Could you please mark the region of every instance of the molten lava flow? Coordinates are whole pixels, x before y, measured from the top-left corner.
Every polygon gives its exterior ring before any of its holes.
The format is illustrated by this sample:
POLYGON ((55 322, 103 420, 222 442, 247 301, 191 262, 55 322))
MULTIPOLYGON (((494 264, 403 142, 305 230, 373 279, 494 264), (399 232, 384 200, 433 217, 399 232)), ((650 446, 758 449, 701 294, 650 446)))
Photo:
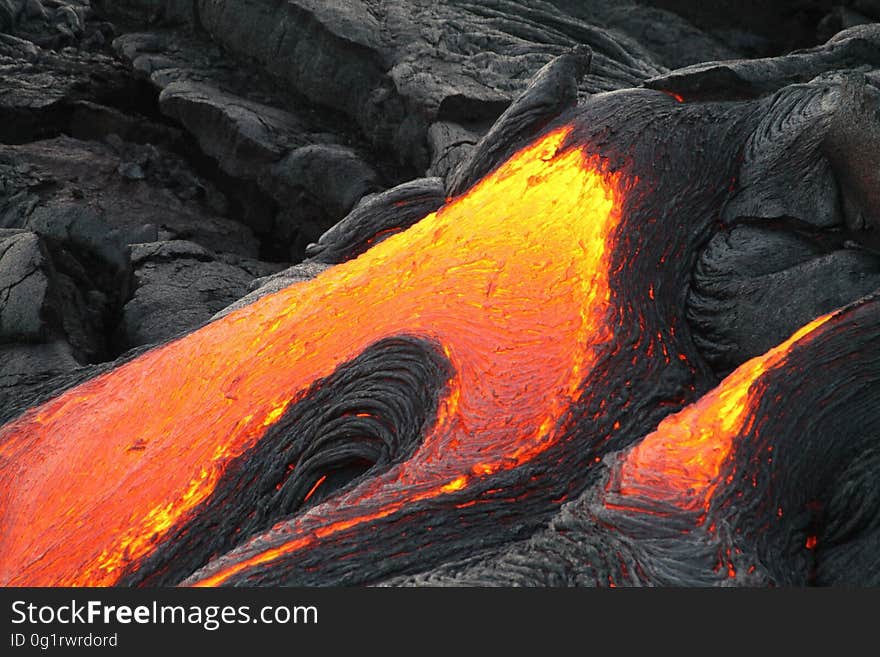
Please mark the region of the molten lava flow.
MULTIPOLYGON (((481 477, 522 464, 550 446, 558 436, 561 415, 577 397, 598 346, 611 337, 609 263, 620 208, 621 182, 578 148, 562 149, 569 127, 552 132, 521 151, 468 192, 405 231, 389 237, 358 258, 332 268, 315 279, 281 291, 69 391, 0 429, 0 515, 4 529, 0 542, 0 583, 11 585, 109 585, 162 542, 169 529, 185 521, 211 495, 227 464, 247 451, 311 385, 383 338, 407 333, 441 343, 455 373, 440 404, 436 421, 413 458, 353 490, 338 506, 318 504, 306 516, 321 519, 318 528, 272 552, 282 554, 369 519, 389 515, 409 503, 460 491, 481 477)), ((264 553, 254 559, 270 561, 276 554, 264 553)), ((207 583, 222 583, 223 573, 207 583)))
MULTIPOLYGON (((760 399, 760 381, 763 374, 782 365, 795 343, 808 337, 832 317, 833 313, 816 319, 800 329, 788 340, 768 352, 745 363, 728 376, 719 386, 683 410, 662 420, 655 431, 647 436, 627 453, 619 469, 613 476, 608 489, 626 499, 644 498, 670 504, 685 511, 708 511, 711 498, 721 478, 722 468, 734 449, 738 437, 749 432, 755 419, 754 410, 760 399)), ((641 507, 635 502, 623 502, 616 496, 605 504, 609 508, 639 513, 641 507)))

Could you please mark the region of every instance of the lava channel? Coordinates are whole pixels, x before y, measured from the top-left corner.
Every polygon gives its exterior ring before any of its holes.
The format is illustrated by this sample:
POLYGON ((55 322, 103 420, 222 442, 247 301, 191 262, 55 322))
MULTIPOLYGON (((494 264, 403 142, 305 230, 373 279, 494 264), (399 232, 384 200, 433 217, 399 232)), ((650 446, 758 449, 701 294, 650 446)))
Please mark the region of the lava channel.
POLYGON ((412 457, 339 497, 332 507, 317 506, 299 519, 302 531, 285 544, 202 578, 200 584, 220 584, 249 565, 263 563, 371 519, 386 516, 416 501, 454 494, 489 476, 525 464, 560 440, 563 414, 580 395, 599 348, 613 338, 610 265, 625 187, 621 173, 612 173, 582 146, 564 146, 571 127, 562 127, 534 141, 468 191, 408 229, 386 239, 356 259, 331 268, 313 280, 280 291, 72 389, 0 428, 0 582, 4 585, 112 585, 151 554, 211 496, 229 464, 246 454, 312 385, 381 340, 404 333, 440 344, 453 372, 431 428, 412 457))

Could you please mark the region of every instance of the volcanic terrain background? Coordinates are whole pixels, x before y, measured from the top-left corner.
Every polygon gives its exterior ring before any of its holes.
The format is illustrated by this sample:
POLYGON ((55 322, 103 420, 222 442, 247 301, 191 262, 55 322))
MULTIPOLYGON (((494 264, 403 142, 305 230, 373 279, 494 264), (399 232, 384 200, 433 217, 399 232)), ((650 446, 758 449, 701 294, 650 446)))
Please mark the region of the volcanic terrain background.
POLYGON ((762 2, 544 0, 0 0, 0 582, 4 585, 777 585, 880 585, 880 3, 875 0, 762 2))

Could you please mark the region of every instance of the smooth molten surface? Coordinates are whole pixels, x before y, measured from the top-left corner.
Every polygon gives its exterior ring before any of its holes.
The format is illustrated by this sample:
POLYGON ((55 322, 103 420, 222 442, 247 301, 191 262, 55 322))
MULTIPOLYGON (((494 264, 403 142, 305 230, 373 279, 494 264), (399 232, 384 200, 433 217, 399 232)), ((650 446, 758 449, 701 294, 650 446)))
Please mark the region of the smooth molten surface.
POLYGON ((570 129, 563 127, 527 147, 465 194, 404 232, 388 238, 357 259, 334 267, 314 280, 277 293, 65 393, 0 430, 0 585, 108 585, 144 556, 211 495, 227 464, 247 451, 308 387, 382 338, 402 334, 421 336, 441 344, 454 369, 434 424, 414 457, 359 487, 334 504, 314 506, 307 516, 322 518, 318 529, 212 576, 205 584, 219 584, 236 572, 368 520, 389 515, 409 503, 462 490, 476 479, 522 464, 549 447, 562 432, 560 419, 576 397, 591 367, 595 347, 611 339, 609 262, 620 214, 622 183, 579 147, 561 148, 570 129), (359 515, 359 502, 370 500, 359 515))

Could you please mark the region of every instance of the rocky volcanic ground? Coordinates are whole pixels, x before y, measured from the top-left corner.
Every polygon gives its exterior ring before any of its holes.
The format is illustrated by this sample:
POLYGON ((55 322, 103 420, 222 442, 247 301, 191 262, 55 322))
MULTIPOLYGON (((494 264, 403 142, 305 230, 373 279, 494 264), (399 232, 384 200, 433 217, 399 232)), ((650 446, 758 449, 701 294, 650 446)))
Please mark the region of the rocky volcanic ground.
MULTIPOLYGON (((428 570, 408 583, 628 583, 877 583, 878 489, 876 311, 880 283, 880 0, 802 0, 732 3, 680 0, 0 0, 0 420, 7 446, 1 474, 18 488, 8 534, 5 582, 19 576, 18 557, 48 582, 73 581, 39 563, 52 548, 91 541, 105 497, 49 508, 60 518, 78 518, 74 532, 43 547, 30 512, 34 486, 68 477, 67 441, 93 442, 75 455, 84 463, 111 439, 126 437, 102 416, 109 397, 142 410, 160 439, 171 424, 188 442, 201 399, 175 380, 182 360, 173 349, 219 329, 213 363, 228 362, 226 346, 241 336, 246 367, 266 366, 252 382, 237 369, 211 380, 200 351, 187 361, 187 376, 223 404, 251 393, 263 416, 231 417, 248 405, 229 405, 227 430, 206 410, 207 438, 245 434, 250 422, 269 428, 257 446, 231 462, 209 500, 158 541, 160 530, 144 524, 140 554, 125 537, 116 563, 96 553, 108 583, 351 583, 428 570), (404 476, 362 497, 337 497, 320 513, 296 515, 360 477, 380 479, 423 435, 445 377, 446 360, 431 361, 436 347, 403 338, 378 343, 308 391, 298 379, 280 405, 261 394, 279 384, 272 354, 294 343, 291 323, 317 344, 318 326, 346 330, 365 317, 301 294, 366 262, 369 283, 384 277, 397 300, 403 260, 383 259, 383 248, 150 354, 139 362, 164 364, 167 380, 134 366, 115 369, 120 387, 58 397, 60 409, 13 417, 61 391, 266 294, 303 281, 357 256, 462 194, 579 101, 570 136, 608 159, 610 171, 628 172, 619 232, 601 238, 613 268, 606 291, 567 294, 582 319, 597 299, 614 302, 592 334, 612 336, 564 417, 556 418, 561 439, 518 470, 488 460, 483 443, 462 447, 472 427, 449 411, 450 448, 466 474, 435 482, 433 452, 415 465, 419 494, 369 515, 404 476), (623 465, 601 457, 643 439, 669 413, 693 402, 695 435, 729 437, 732 469, 721 496, 706 492, 706 513, 696 517, 694 483, 684 476, 677 541, 653 540, 675 529, 662 495, 657 536, 645 533, 644 513, 628 502, 606 506, 606 488, 583 476, 623 465), (635 523, 631 565, 620 555, 624 541, 605 511, 635 523), (842 306, 841 314, 811 326, 800 343, 774 349, 801 327, 842 306), (263 324, 239 320, 299 294, 263 324), (586 573, 588 546, 614 575, 586 573), (713 393, 706 393, 739 365, 764 354, 748 380, 740 367, 713 393), (492 547, 468 567, 444 561, 492 547), (83 420, 71 434, 64 413, 71 402, 83 420), (753 549, 735 568, 743 526, 753 549), (165 394, 194 404, 168 411, 165 394), (578 498, 535 534, 570 494, 578 498), (427 527, 407 544, 407 522, 427 527), (355 527, 343 540, 312 540, 355 527), (426 398, 398 388, 414 380, 426 398), (364 515, 354 522, 348 513, 366 500, 364 515)), ((522 185, 525 231, 488 273, 522 262, 522 235, 549 251, 528 274, 570 261, 586 268, 589 238, 539 239, 530 222, 556 238, 584 209, 583 198, 530 173, 522 185), (549 220, 562 201, 576 204, 560 225, 549 220)), ((684 473, 705 461, 673 421, 670 439, 647 436, 645 453, 682 441, 684 473)), ((504 407, 479 406, 483 414, 512 413, 543 384, 511 361, 524 386, 504 407)), ((457 287, 441 275, 464 268, 440 257, 440 273, 418 283, 442 281, 443 321, 457 287)), ((168 494, 196 499, 188 465, 168 481, 168 494)), ((504 220, 489 231, 511 226, 509 206, 494 199, 476 207, 504 220)), ((146 462, 159 471, 184 451, 163 452, 158 438, 146 462)), ((444 240, 428 220, 412 231, 434 250, 444 240)), ((491 355, 461 370, 478 373, 503 350, 490 334, 491 355)), ((541 317, 515 325, 531 344, 541 317)), ((586 338, 560 356, 529 355, 527 365, 568 357, 586 338)), ((487 242, 460 220, 479 256, 487 242)), ((515 175, 505 168, 474 193, 515 175)), ((677 482, 674 466, 655 479, 671 486, 677 482)), ((167 507, 162 489, 146 521, 167 507)), ((232 446, 201 446, 226 458, 232 446)), ((98 482, 117 487, 111 467, 98 482)), ((720 481, 720 469, 693 480, 720 481)), ((496 279, 475 292, 490 298, 496 279)), ((565 333, 551 322, 541 337, 565 333)), ((358 310, 376 315, 367 295, 358 310)), ((139 435, 125 451, 145 450, 139 435)), ((44 527, 64 527, 47 513, 44 527)), ((558 280, 579 281, 569 268, 558 280)))
MULTIPOLYGON (((860 0, 836 7, 827 2, 752 3, 735 10, 703 2, 491 1, 388 2, 107 0, 0 0, 0 407, 56 376, 192 330, 247 294, 307 278, 347 255, 317 243, 322 234, 353 211, 365 217, 375 194, 390 189, 408 203, 409 223, 443 203, 445 182, 540 67, 578 43, 593 48, 592 68, 578 86, 580 95, 641 85, 674 69, 704 61, 777 55, 791 48, 814 46, 841 30, 880 19, 880 2, 860 0)), ((374 234, 356 232, 346 247, 350 256, 374 234)), ((873 277, 861 287, 877 286, 873 277)))

